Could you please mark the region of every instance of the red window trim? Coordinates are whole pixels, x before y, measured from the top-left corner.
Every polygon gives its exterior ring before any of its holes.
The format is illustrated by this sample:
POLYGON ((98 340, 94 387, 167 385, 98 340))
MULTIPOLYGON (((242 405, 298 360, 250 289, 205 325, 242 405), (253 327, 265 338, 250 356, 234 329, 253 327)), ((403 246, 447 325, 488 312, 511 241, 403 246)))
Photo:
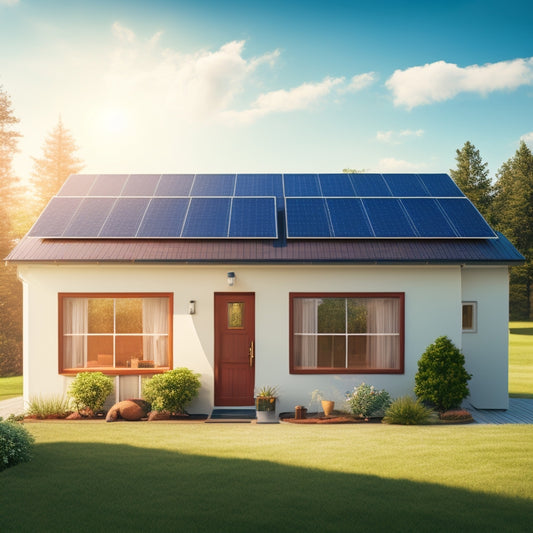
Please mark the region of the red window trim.
POLYGON ((58 373, 61 375, 75 375, 80 372, 101 372, 107 375, 131 375, 160 374, 173 368, 173 311, 174 307, 173 300, 173 293, 150 293, 144 292, 110 293, 92 293, 82 292, 80 293, 58 293, 58 373), (121 368, 97 367, 78 369, 64 369, 63 364, 63 300, 66 298, 169 298, 168 318, 169 322, 168 345, 168 358, 169 366, 160 368, 133 369, 121 368))
POLYGON ((405 368, 405 292, 389 293, 384 293, 368 292, 369 293, 354 292, 310 292, 308 293, 289 293, 289 370, 290 374, 404 374, 405 368), (295 367, 293 354, 294 352, 294 325, 293 300, 297 298, 398 298, 400 301, 400 365, 398 369, 357 369, 329 368, 303 369, 295 367))

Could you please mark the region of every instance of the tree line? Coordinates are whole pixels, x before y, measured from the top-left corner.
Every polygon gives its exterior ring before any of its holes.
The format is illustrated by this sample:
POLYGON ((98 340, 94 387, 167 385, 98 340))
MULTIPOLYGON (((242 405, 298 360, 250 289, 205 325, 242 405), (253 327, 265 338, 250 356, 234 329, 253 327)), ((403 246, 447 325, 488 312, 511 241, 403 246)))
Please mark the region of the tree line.
MULTIPOLYGON (((533 318, 531 301, 533 270, 533 154, 523 141, 514 156, 502 164, 493 183, 489 177, 488 164, 484 162, 475 146, 469 140, 456 153, 457 167, 449 172, 456 183, 493 227, 508 237, 526 259, 525 264, 510 268, 510 318, 514 320, 533 318)), ((44 139, 41 157, 33 157, 33 169, 29 182, 23 185, 12 168, 13 159, 18 150, 18 143, 22 135, 18 130, 19 120, 15 115, 9 95, 0 84, 0 199, 0 259, 5 258, 22 236, 26 233, 41 210, 58 190, 69 175, 79 172, 85 166, 76 154, 78 147, 71 133, 63 124, 61 118, 44 139)), ((22 374, 22 286, 18 280, 15 266, 2 264, 0 268, 0 376, 18 375, 22 374)), ((344 172, 363 172, 355 169, 344 169, 344 172)))

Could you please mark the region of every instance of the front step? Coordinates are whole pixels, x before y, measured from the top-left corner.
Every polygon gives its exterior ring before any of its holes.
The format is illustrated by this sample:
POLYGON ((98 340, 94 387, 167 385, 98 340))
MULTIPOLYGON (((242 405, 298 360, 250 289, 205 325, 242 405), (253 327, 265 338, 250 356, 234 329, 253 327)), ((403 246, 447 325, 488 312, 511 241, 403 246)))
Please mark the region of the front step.
POLYGON ((250 423, 256 419, 256 412, 254 408, 235 409, 221 408, 214 408, 205 423, 250 423))

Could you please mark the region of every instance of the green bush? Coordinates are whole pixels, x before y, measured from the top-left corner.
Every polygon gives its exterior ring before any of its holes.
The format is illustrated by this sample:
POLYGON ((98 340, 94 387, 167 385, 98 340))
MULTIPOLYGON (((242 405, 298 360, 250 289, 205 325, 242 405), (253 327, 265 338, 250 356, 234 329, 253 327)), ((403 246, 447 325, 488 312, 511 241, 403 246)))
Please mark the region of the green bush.
POLYGON ((200 374, 196 374, 187 368, 179 368, 155 376, 145 383, 143 393, 146 400, 150 402, 154 411, 174 413, 181 414, 185 413, 185 406, 193 400, 198 394, 200 387, 200 382, 199 378, 200 374))
POLYGON ((425 406, 420 400, 416 400, 409 396, 406 396, 395 399, 386 411, 382 422, 389 424, 410 425, 418 425, 429 424, 435 421, 436 417, 435 413, 432 409, 425 406))
POLYGON ((65 418, 72 411, 69 400, 63 396, 51 396, 47 398, 44 398, 40 396, 30 398, 29 405, 26 414, 40 419, 53 418, 51 417, 60 418, 65 418))
POLYGON ((442 336, 429 346, 418 361, 418 371, 415 377, 415 393, 418 398, 435 406, 439 411, 443 411, 460 406, 461 402, 470 395, 467 383, 471 376, 464 368, 465 360, 464 356, 448 337, 442 336))
POLYGON ((349 408, 353 415, 365 418, 370 417, 382 417, 391 403, 391 399, 389 393, 384 390, 378 390, 371 386, 363 383, 359 386, 354 388, 353 392, 346 395, 349 408))
POLYGON ((68 394, 72 400, 78 412, 83 409, 89 409, 94 413, 102 409, 106 399, 113 390, 113 383, 112 379, 106 376, 101 372, 84 372, 78 374, 69 387, 68 394))
POLYGON ((29 461, 31 458, 31 450, 34 439, 26 429, 18 423, 7 421, 0 421, 0 471, 20 463, 29 461))

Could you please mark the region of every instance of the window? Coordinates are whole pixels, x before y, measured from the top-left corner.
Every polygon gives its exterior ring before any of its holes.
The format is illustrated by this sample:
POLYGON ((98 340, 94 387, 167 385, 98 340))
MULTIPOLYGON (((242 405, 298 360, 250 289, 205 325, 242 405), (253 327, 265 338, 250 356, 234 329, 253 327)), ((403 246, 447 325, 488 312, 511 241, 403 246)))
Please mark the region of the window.
POLYGON ((355 294, 310 294, 292 293, 290 297, 290 319, 291 323, 290 368, 291 373, 404 373, 404 293, 382 294, 371 293, 355 294))
POLYGON ((172 310, 173 306, 171 294, 59 294, 59 342, 59 373, 75 373, 81 371, 97 370, 110 374, 134 374, 151 373, 168 370, 172 365, 172 310))
POLYGON ((462 331, 465 332, 475 333, 477 330, 477 302, 462 302, 462 331))

